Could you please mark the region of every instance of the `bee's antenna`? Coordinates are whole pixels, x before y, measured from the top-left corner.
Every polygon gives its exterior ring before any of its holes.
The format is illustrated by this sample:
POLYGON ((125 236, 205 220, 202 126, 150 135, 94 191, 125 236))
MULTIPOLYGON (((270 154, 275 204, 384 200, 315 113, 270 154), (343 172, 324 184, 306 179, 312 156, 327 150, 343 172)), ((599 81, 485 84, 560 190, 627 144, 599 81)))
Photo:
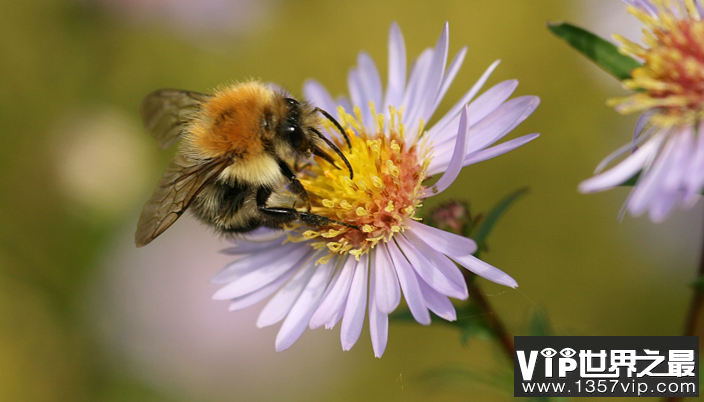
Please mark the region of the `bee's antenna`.
POLYGON ((322 109, 316 107, 315 110, 321 113, 322 114, 335 125, 338 130, 343 136, 344 137, 350 151, 352 147, 350 139, 346 132, 335 118, 329 114, 329 113, 322 109))
MULTIPOLYGON (((321 132, 314 128, 310 129, 320 138, 331 148, 334 150, 343 161, 349 170, 350 172, 350 179, 353 179, 353 175, 354 173, 352 167, 350 163, 339 148, 331 141, 324 136, 321 132)), ((330 161, 326 154, 320 155, 329 161, 330 161)))

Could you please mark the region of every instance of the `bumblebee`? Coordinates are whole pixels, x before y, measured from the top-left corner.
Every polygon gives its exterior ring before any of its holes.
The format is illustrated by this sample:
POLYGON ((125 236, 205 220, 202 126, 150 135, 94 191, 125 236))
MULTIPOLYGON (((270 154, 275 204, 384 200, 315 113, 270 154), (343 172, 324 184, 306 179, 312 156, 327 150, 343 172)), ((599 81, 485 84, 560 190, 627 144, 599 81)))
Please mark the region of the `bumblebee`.
POLYGON ((224 234, 246 233, 260 227, 279 228, 297 221, 313 226, 336 224, 354 227, 327 217, 310 213, 308 195, 293 168, 313 154, 334 164, 334 159, 322 149, 326 145, 336 153, 353 176, 351 165, 339 148, 319 131, 321 115, 332 121, 349 144, 349 139, 339 123, 325 111, 289 97, 283 92, 256 81, 249 81, 221 88, 211 95, 182 90, 162 89, 147 95, 139 108, 145 127, 159 142, 161 149, 167 148, 180 140, 180 150, 167 168, 151 198, 144 207, 139 220, 135 238, 137 248, 146 245, 166 230, 188 209, 200 220, 224 234), (296 199, 307 205, 306 213, 294 208, 296 199), (294 198, 293 206, 290 202, 292 194, 294 198))

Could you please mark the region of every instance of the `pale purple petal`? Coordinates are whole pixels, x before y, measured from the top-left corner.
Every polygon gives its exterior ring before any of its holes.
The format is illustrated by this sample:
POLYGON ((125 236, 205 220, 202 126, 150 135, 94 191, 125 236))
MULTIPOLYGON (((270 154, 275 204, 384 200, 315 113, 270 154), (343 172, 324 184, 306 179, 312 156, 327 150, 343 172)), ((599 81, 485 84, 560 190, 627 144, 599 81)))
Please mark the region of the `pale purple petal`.
MULTIPOLYGON (((395 236, 394 239, 398 245, 410 262, 417 275, 418 275, 428 284, 442 294, 462 300, 467 299, 468 295, 468 290, 463 277, 459 269, 449 260, 445 257, 440 264, 436 264, 430 261, 426 256, 435 254, 440 255, 436 252, 433 252, 430 247, 422 243, 406 240, 405 236, 395 236), (424 253, 416 247, 416 245, 427 250, 429 252, 424 253)), ((403 235, 410 235, 411 240, 416 238, 410 231, 406 231, 403 235)))
MULTIPOLYGON (((443 275, 451 280, 452 282, 457 283, 461 280, 464 281, 462 273, 458 267, 450 258, 450 257, 435 250, 424 242, 414 233, 410 231, 406 231, 404 234, 410 242, 412 242, 419 252, 424 255, 431 264, 431 267, 435 268, 443 275)), ((415 267, 417 273, 423 277, 421 274, 423 268, 415 267)), ((454 297, 460 299, 466 299, 468 294, 461 297, 454 297)), ((446 293, 449 297, 452 294, 446 293)))
MULTIPOLYGON (((704 186, 704 135, 698 135, 691 164, 688 170, 688 175, 685 179, 687 191, 684 202, 690 207, 699 200, 701 191, 704 186)), ((704 127, 700 125, 699 131, 701 134, 704 127)))
POLYGON ((441 118, 433 127, 429 129, 427 134, 430 138, 434 138, 439 132, 443 131, 448 124, 459 115, 461 111, 481 89, 491 74, 501 61, 497 60, 489 66, 480 78, 466 94, 441 118))
POLYGON ((330 329, 334 328, 337 324, 343 317, 346 306, 348 296, 347 294, 343 302, 330 318, 325 324, 325 329, 330 329))
POLYGON ((352 114, 353 112, 353 107, 351 102, 347 97, 343 96, 338 96, 336 99, 337 104, 343 107, 343 108, 347 113, 352 114))
MULTIPOLYGON (((461 115, 458 131, 456 138, 457 138, 452 155, 448 163, 448 168, 440 179, 431 187, 426 189, 422 197, 426 197, 439 194, 448 188, 455 180, 459 174, 465 157, 467 153, 469 127, 467 123, 468 117, 466 110, 461 115)), ((443 163, 443 154, 436 154, 434 159, 439 159, 439 163, 443 163)))
POLYGON ((467 255, 463 256, 451 256, 451 258, 459 264, 476 274, 496 283, 514 288, 518 287, 517 282, 507 274, 495 267, 471 255, 467 255))
POLYGON ((649 214, 650 219, 655 223, 662 223, 667 217, 676 203, 681 197, 681 193, 676 191, 674 192, 661 192, 657 194, 655 199, 651 201, 650 205, 649 214))
POLYGON ((664 135, 660 134, 653 137, 634 153, 614 167, 599 175, 595 176, 580 183, 579 188, 579 192, 586 193, 600 191, 612 188, 625 182, 646 166, 652 160, 664 139, 664 135))
POLYGON ((368 253, 360 257, 360 261, 357 264, 348 296, 340 332, 342 348, 346 351, 352 348, 360 336, 363 324, 367 301, 368 256, 368 253))
POLYGON ((326 111, 332 115, 337 116, 337 105, 330 94, 322 84, 315 80, 310 79, 304 83, 303 91, 305 98, 309 100, 314 105, 326 111))
POLYGON ((397 107, 401 105, 405 89, 406 79, 406 52, 404 39, 402 34, 398 25, 394 21, 391 25, 389 34, 388 79, 384 105, 381 111, 387 118, 389 106, 397 107))
POLYGON ((298 271, 290 281, 286 283, 266 305, 259 315, 256 325, 260 328, 275 324, 284 318, 289 312, 312 276, 316 270, 314 265, 313 258, 309 259, 303 268, 298 271))
MULTIPOLYGON (((274 281, 291 268, 296 266, 300 266, 304 259, 310 256, 310 247, 299 247, 294 248, 288 253, 282 256, 279 254, 280 258, 264 266, 260 266, 252 271, 240 277, 218 290, 212 297, 215 300, 222 300, 231 299, 245 295, 266 285, 274 281)), ((255 257, 262 254, 258 254, 247 259, 251 261, 256 259, 255 257)))
POLYGON ((299 270, 295 267, 279 277, 273 282, 255 291, 243 296, 231 300, 231 304, 228 306, 230 311, 240 310, 253 305, 266 298, 278 290, 289 279, 299 270))
POLYGON ((337 260, 333 259, 327 263, 317 266, 314 274, 286 317, 276 337, 275 346, 276 351, 283 351, 292 345, 303 333, 308 326, 309 321, 315 310, 325 290, 337 260))
POLYGON ((415 123, 421 119, 427 122, 430 118, 442 81, 447 62, 449 43, 449 25, 446 21, 442 32, 434 50, 433 59, 425 77, 422 78, 424 86, 419 95, 422 102, 417 103, 418 107, 417 111, 411 112, 414 114, 410 121, 415 123))
MULTIPOLYGON (((498 84, 489 89, 468 105, 467 109, 469 117, 469 126, 473 126, 479 122, 504 103, 514 91, 518 84, 518 80, 509 80, 498 84)), ((456 134, 460 116, 456 116, 446 125, 442 131, 434 131, 432 139, 439 144, 451 140, 456 134)))
POLYGON ((394 241, 386 243, 390 255, 397 272, 399 281, 406 301, 410 311, 416 321, 423 325, 429 325, 431 321, 430 315, 424 301, 418 282, 416 275, 410 263, 399 249, 394 241))
POLYGON ((625 3, 640 9, 650 14, 651 17, 656 17, 657 19, 658 13, 658 8, 654 5, 648 0, 621 0, 625 3))
POLYGON ((373 127, 371 114, 367 102, 362 81, 361 74, 358 68, 355 68, 350 71, 348 75, 348 86, 353 107, 355 106, 359 107, 362 117, 362 124, 366 127, 373 127))
MULTIPOLYGON (((331 278, 321 299, 321 303, 320 303, 319 307, 324 303, 326 298, 331 297, 330 294, 338 281, 343 271, 342 268, 347 261, 348 263, 348 258, 338 258, 336 266, 333 270, 333 274, 331 278)), ((351 276, 350 281, 351 283, 351 276)))
POLYGON ((644 112, 638 119, 634 129, 633 142, 636 142, 643 132, 646 127, 648 127, 652 113, 644 112))
POLYGON ((422 241, 437 251, 449 256, 473 254, 477 249, 477 245, 473 240, 448 232, 408 219, 403 222, 409 226, 410 230, 416 235, 422 239, 422 241))
POLYGON ((468 154, 464 161, 463 166, 467 166, 473 164, 496 157, 518 148, 539 137, 539 133, 534 133, 532 134, 526 135, 483 150, 474 153, 468 154))
MULTIPOLYGON (((462 165, 466 167, 467 166, 496 157, 518 148, 539 137, 539 134, 535 133, 520 137, 480 151, 468 154, 465 158, 462 165)), ((448 163, 444 164, 434 164, 434 159, 430 164, 427 171, 427 176, 432 176, 439 173, 444 172, 447 168, 448 163)))
MULTIPOLYGON (((464 283, 464 277, 459 269, 446 255, 439 252, 430 246, 415 233, 411 230, 407 230, 403 234, 411 244, 424 256, 431 262, 431 266, 435 268, 443 275, 449 279, 455 284, 464 283)), ((466 283, 463 287, 464 293, 463 297, 456 297, 462 299, 466 299, 467 296, 466 283)), ((416 271, 420 276, 423 268, 414 266, 416 271)), ((450 293, 446 293, 447 296, 451 295, 450 293)))
POLYGON ((429 117, 433 115, 452 83, 462 65, 467 52, 467 47, 465 46, 457 53, 450 64, 441 84, 441 86, 434 103, 429 113, 429 117))
POLYGON ((631 154, 637 151, 639 146, 645 142, 650 138, 652 133, 647 133, 642 135, 630 142, 622 146, 615 151, 610 154, 601 161, 597 166, 594 171, 595 175, 600 173, 615 160, 619 157, 626 153, 630 151, 631 154))
POLYGON ((240 258, 229 264, 211 279, 211 283, 216 284, 224 284, 229 283, 257 269, 271 265, 278 265, 281 260, 285 260, 286 256, 295 250, 301 250, 305 251, 309 249, 306 245, 293 243, 288 243, 268 252, 253 254, 244 258, 240 258))
POLYGON ((369 311, 369 323, 371 339, 375 357, 380 358, 383 354, 387 345, 388 335, 388 315, 378 310, 376 297, 377 293, 375 288, 376 281, 373 275, 370 280, 369 311))
POLYGON ((401 292, 396 272, 393 264, 385 247, 381 245, 372 250, 372 259, 374 262, 372 277, 376 284, 376 293, 375 297, 378 309, 382 312, 388 314, 394 311, 400 302, 401 292))
POLYGON ((467 148, 469 153, 475 152, 485 148, 502 138, 510 132, 523 121, 536 109, 540 102, 539 97, 529 96, 525 96, 510 100, 505 103, 495 110, 489 115, 471 128, 469 134, 469 138, 467 148))
POLYGON ((234 241, 236 247, 241 242, 270 242, 279 239, 284 240, 287 235, 283 230, 266 228, 267 227, 261 227, 254 230, 254 231, 239 235, 241 238, 234 241))
POLYGON ((675 143, 672 157, 670 159, 670 166, 668 171, 663 180, 663 187, 665 191, 672 192, 682 189, 693 156, 694 134, 691 129, 682 129, 670 140, 675 143))
MULTIPOLYGON (((481 150, 499 140, 509 133, 532 113, 539 104, 539 98, 530 96, 526 96, 509 100, 475 125, 471 126, 468 136, 467 154, 470 154, 481 150)), ((445 141, 437 140, 434 144, 434 154, 438 154, 449 153, 453 147, 454 132, 453 136, 443 133, 439 134, 438 138, 444 136, 445 141)), ((457 126, 450 125, 447 130, 457 126)))
POLYGON ((330 284, 322 300, 318 308, 311 318, 310 323, 310 328, 313 329, 325 325, 341 308, 348 295, 357 263, 355 258, 347 258, 344 262, 343 266, 337 272, 334 279, 330 284))
POLYGON ((282 230, 278 230, 262 227, 242 235, 233 241, 233 245, 221 251, 226 254, 236 255, 249 253, 248 249, 252 252, 257 252, 263 249, 279 247, 284 243, 287 237, 286 233, 282 230))
POLYGON ((360 106, 364 105, 364 99, 361 81, 359 77, 359 70, 355 67, 349 71, 348 76, 348 88, 349 92, 350 100, 353 106, 360 106))
POLYGON ((372 58, 366 52, 361 52, 358 56, 358 63, 360 78, 362 86, 365 102, 363 105, 358 105, 361 107, 368 107, 369 102, 372 101, 378 108, 382 103, 382 85, 378 70, 372 58))
POLYGON ((635 216, 642 214, 656 198, 660 194, 665 192, 663 185, 671 166, 672 161, 671 157, 676 151, 677 142, 673 140, 668 140, 652 165, 643 175, 642 179, 637 184, 634 189, 632 197, 629 200, 629 211, 635 216))
POLYGON ((257 253, 276 248, 281 247, 283 240, 283 239, 278 241, 266 242, 241 242, 237 243, 234 247, 230 247, 222 250, 219 252, 228 255, 235 255, 250 254, 257 253))
POLYGON ((397 105, 397 108, 403 107, 405 111, 402 117, 402 122, 408 126, 411 124, 417 124, 417 121, 410 120, 410 114, 411 109, 417 109, 418 105, 421 100, 417 97, 422 88, 421 86, 422 82, 420 77, 425 76, 430 66, 433 56, 433 49, 429 48, 422 52, 411 68, 411 71, 405 94, 401 105, 397 105))
POLYGON ((470 118, 470 125, 473 125, 482 120, 497 108, 503 104, 514 92, 518 85, 518 80, 512 79, 514 80, 507 80, 495 85, 477 98, 468 105, 468 111, 470 118))
POLYGON ((448 321, 455 321, 457 317, 455 309, 448 297, 435 290, 419 277, 417 277, 420 289, 424 297, 425 303, 429 310, 438 316, 448 321))

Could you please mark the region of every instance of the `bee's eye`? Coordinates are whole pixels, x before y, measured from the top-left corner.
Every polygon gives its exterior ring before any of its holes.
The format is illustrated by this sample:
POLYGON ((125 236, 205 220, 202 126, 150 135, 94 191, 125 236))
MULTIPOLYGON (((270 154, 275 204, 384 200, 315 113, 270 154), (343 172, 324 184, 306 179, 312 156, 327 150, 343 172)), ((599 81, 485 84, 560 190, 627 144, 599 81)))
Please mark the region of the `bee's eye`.
POLYGON ((297 125, 292 125, 288 128, 290 141, 292 146, 296 149, 301 150, 307 147, 306 141, 302 129, 297 125))

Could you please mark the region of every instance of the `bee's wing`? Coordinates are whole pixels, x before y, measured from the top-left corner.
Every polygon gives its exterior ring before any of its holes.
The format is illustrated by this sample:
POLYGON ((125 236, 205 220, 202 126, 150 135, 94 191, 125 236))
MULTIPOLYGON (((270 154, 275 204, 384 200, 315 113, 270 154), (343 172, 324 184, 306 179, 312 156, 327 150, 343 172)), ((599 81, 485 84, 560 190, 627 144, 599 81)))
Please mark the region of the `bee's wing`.
POLYGON ((162 233, 176 221, 187 208, 196 195, 208 184, 217 178, 220 173, 230 164, 229 158, 213 159, 202 163, 196 164, 179 153, 167 168, 151 198, 145 206, 141 214, 135 236, 135 240, 137 247, 145 246, 162 233))
POLYGON ((209 99, 211 95, 188 91, 171 89, 162 89, 151 93, 145 97, 140 107, 140 113, 145 127, 159 142, 160 149, 166 149, 177 141, 182 136, 184 124, 189 121, 191 117, 200 107, 201 103, 209 99))

